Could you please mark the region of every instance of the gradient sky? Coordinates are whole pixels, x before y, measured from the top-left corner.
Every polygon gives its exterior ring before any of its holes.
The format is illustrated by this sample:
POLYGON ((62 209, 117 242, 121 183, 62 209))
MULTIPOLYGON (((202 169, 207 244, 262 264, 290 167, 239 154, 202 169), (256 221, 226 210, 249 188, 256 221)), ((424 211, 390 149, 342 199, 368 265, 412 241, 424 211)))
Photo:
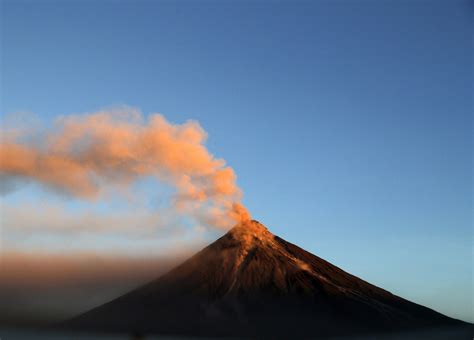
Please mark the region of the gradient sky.
MULTIPOLYGON (((255 218, 269 227, 272 232, 389 291, 452 316, 473 322, 472 165, 472 1, 314 1, 310 2, 256 1, 191 1, 187 2, 115 1, 1 1, 1 118, 21 112, 33 112, 42 123, 62 114, 81 113, 124 104, 141 109, 145 114, 160 112, 173 122, 179 123, 196 118, 209 134, 208 147, 216 156, 225 158, 237 173, 245 203, 255 218)), ((5 203, 60 198, 30 187, 2 198, 5 203)), ((155 189, 146 185, 140 190, 151 195, 155 189)), ((67 201, 73 211, 81 202, 67 201)))

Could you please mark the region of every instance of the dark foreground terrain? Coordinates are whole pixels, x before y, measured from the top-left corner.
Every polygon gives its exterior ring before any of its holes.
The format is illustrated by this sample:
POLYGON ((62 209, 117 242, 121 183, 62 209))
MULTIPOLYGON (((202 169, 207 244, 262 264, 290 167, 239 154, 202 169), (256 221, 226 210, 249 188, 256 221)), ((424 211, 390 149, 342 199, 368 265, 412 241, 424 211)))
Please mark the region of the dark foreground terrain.
MULTIPOLYGON (((25 340, 119 340, 187 340, 196 339, 201 340, 206 339, 201 337, 177 336, 143 335, 111 333, 75 332, 36 330, 4 329, 0 328, 0 339, 25 340)), ((424 330, 386 334, 375 334, 359 336, 329 337, 332 340, 426 340, 460 340, 464 339, 468 340, 472 340, 473 328, 463 327, 455 327, 441 328, 433 330, 424 330)), ((273 339, 279 339, 284 337, 275 336, 273 339)), ((309 335, 308 338, 313 339, 309 335)))
POLYGON ((272 234, 261 224, 256 221, 249 221, 235 227, 222 237, 171 271, 148 284, 62 324, 64 328, 69 329, 130 334, 136 331, 146 334, 154 334, 208 337, 321 338, 376 334, 387 334, 388 339, 409 338, 411 333, 418 339, 426 335, 432 339, 444 332, 451 332, 459 338, 472 338, 467 324, 401 298, 345 272, 337 267, 302 249, 272 234))

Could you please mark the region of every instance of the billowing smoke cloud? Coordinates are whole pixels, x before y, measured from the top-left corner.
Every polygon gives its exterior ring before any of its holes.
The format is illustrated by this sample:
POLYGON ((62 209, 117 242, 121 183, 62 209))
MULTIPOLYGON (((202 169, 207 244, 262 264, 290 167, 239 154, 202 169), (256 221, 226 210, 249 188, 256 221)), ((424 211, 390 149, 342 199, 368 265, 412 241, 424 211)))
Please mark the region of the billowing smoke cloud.
POLYGON ((92 114, 64 116, 56 120, 54 127, 45 131, 36 131, 25 134, 17 131, 3 131, 3 138, 0 144, 0 180, 8 185, 2 186, 4 192, 15 189, 21 181, 33 181, 53 190, 87 200, 100 200, 110 186, 120 189, 126 188, 137 180, 151 176, 158 181, 171 185, 175 190, 170 206, 179 214, 189 215, 200 223, 219 228, 229 228, 235 223, 249 218, 248 212, 241 204, 242 193, 236 183, 236 175, 223 159, 216 158, 204 147, 208 135, 196 121, 188 121, 183 124, 172 124, 159 114, 151 114, 146 120, 136 109, 126 109, 101 111, 92 114))

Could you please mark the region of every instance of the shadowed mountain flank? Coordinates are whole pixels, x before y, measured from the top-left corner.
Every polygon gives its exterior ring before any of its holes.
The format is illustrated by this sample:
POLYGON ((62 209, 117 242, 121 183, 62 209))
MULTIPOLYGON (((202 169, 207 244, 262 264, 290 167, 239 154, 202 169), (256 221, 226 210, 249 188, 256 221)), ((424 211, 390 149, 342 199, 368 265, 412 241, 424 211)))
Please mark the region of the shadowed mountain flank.
POLYGON ((274 235, 259 222, 252 220, 239 224, 222 237, 171 271, 146 285, 75 318, 65 323, 66 327, 87 330, 157 333, 208 336, 277 337, 283 338, 296 337, 313 338, 348 334, 374 332, 385 332, 464 324, 425 307, 415 304, 368 283, 346 272, 316 256, 274 235))

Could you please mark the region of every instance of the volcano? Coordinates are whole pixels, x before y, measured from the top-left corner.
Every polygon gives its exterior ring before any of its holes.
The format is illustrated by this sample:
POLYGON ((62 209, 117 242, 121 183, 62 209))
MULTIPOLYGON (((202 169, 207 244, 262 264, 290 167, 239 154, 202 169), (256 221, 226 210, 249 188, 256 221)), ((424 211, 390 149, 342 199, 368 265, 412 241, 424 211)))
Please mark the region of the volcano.
POLYGON ((450 318, 427 308, 403 299, 358 278, 314 255, 274 235, 262 224, 254 220, 249 220, 236 226, 223 236, 168 273, 133 291, 66 322, 68 327, 84 330, 89 330, 207 336, 265 337, 276 338, 317 338, 338 335, 396 331, 448 325, 462 325, 461 321, 450 318))

